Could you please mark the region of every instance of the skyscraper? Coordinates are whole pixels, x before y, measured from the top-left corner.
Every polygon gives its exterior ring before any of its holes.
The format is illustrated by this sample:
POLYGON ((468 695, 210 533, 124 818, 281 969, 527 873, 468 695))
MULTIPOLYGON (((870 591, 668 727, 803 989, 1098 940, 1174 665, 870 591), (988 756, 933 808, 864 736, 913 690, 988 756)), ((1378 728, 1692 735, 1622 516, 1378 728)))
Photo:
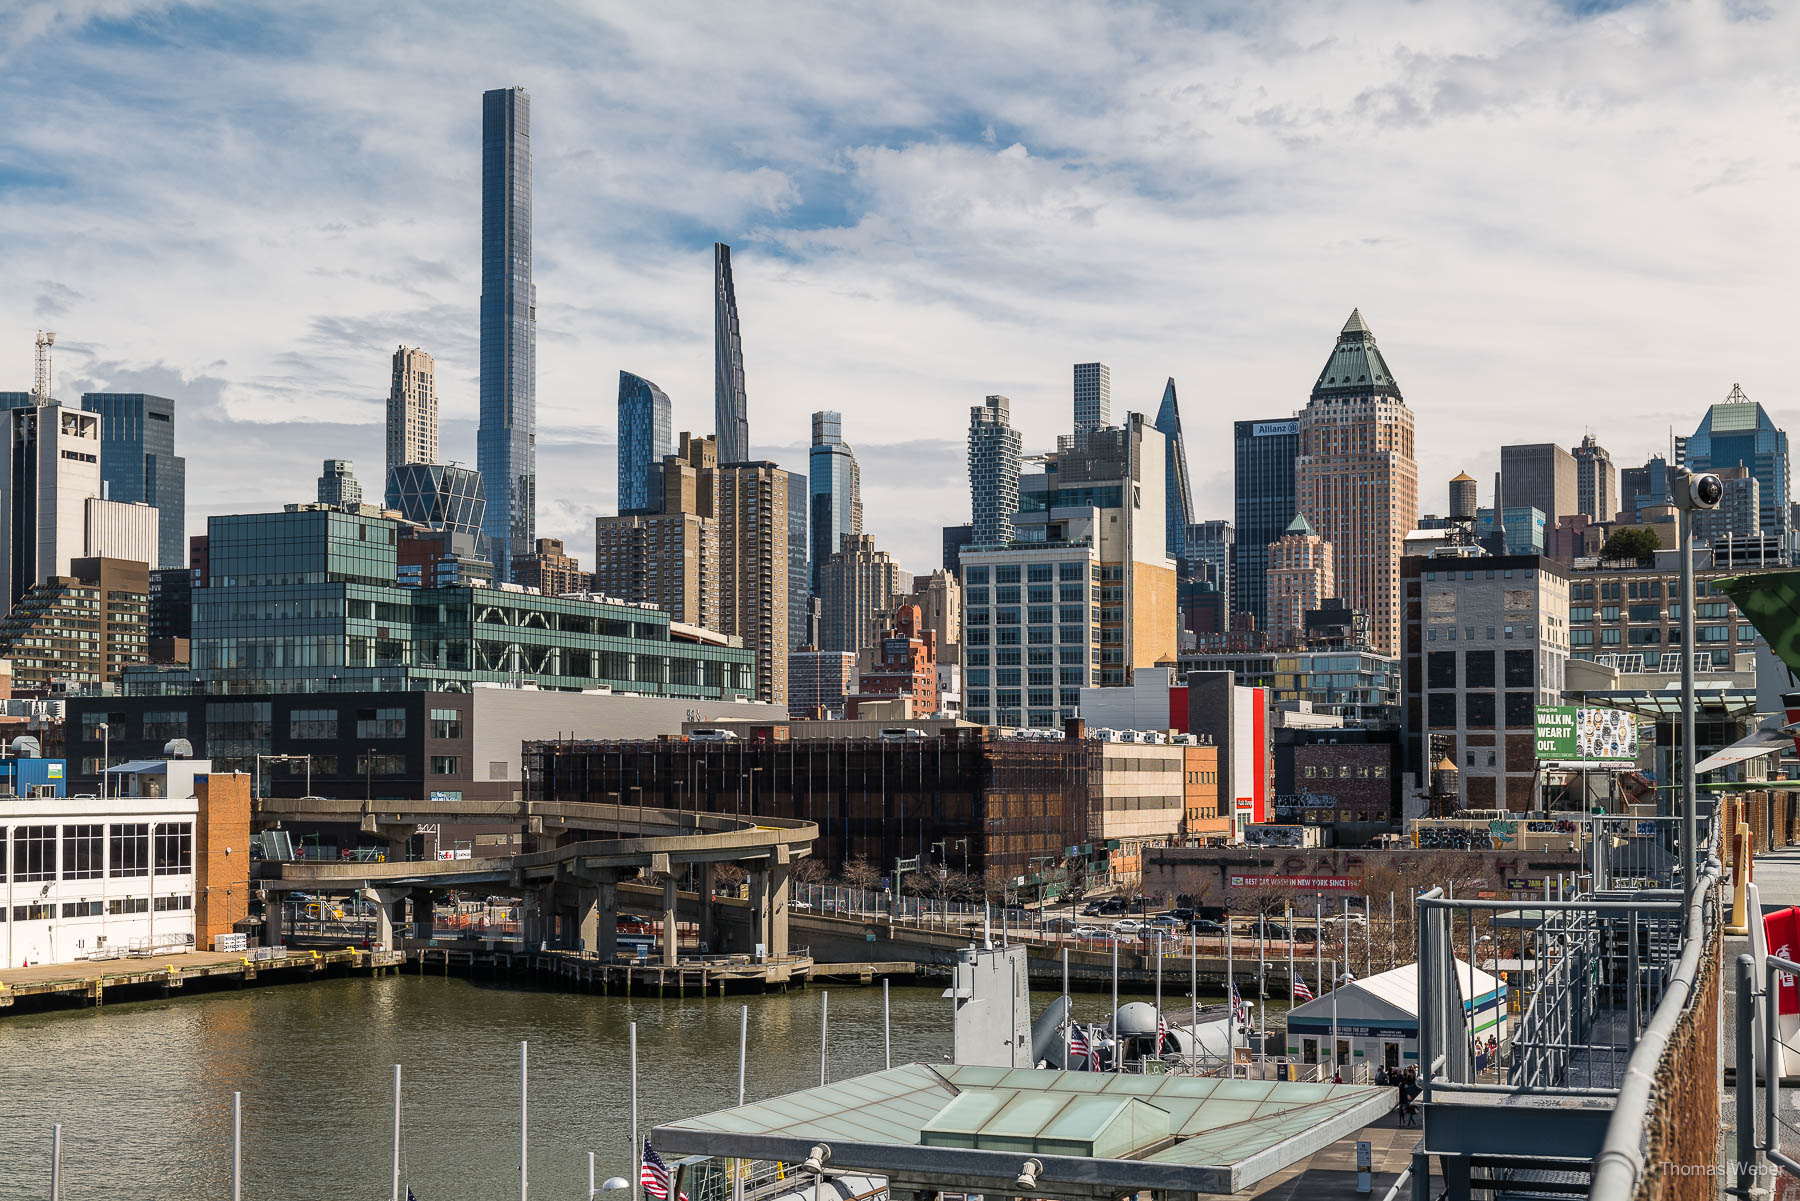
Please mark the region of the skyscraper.
POLYGON ((1172 558, 1180 559, 1183 555, 1186 529, 1193 521, 1191 489, 1174 379, 1168 378, 1155 426, 1167 439, 1166 468, 1166 493, 1167 551, 1172 558))
POLYGON ((100 417, 101 475, 107 498, 114 502, 150 504, 157 508, 157 562, 149 566, 178 567, 186 566, 185 503, 185 459, 175 454, 174 420, 175 402, 167 398, 137 393, 84 393, 80 407, 100 417))
POLYGON ((1330 543, 1320 538, 1302 514, 1296 516, 1283 536, 1268 548, 1269 560, 1267 570, 1270 614, 1269 631, 1281 639, 1297 639, 1304 627, 1306 611, 1320 608, 1326 598, 1333 595, 1334 583, 1333 551, 1330 543))
POLYGON ((1380 651, 1396 655, 1400 646, 1399 562, 1405 537, 1418 519, 1418 477, 1414 449, 1414 418, 1359 311, 1352 312, 1315 384, 1308 405, 1299 418, 1300 447, 1295 469, 1296 506, 1321 536, 1333 546, 1337 591, 1353 607, 1370 613, 1372 644, 1380 651))
POLYGON ((1762 535, 1777 537, 1785 548, 1790 542, 1790 470, 1787 432, 1777 428, 1766 410, 1735 385, 1724 401, 1711 406, 1692 437, 1685 442, 1685 464, 1691 471, 1704 472, 1735 466, 1746 467, 1757 481, 1762 535))
POLYGON ((1614 467, 1608 450, 1598 445, 1592 433, 1584 436, 1580 444, 1571 450, 1577 467, 1577 511, 1595 521, 1611 521, 1619 505, 1618 489, 1614 467))
POLYGON ((715 307, 715 425, 720 464, 731 464, 748 460, 750 452, 745 381, 740 327, 728 244, 715 243, 715 307))
POLYGON ((652 468, 660 468, 664 456, 673 453, 672 408, 669 398, 660 387, 645 378, 621 370, 618 395, 617 511, 622 514, 647 510, 654 507, 660 496, 653 496, 652 468))
POLYGON ((353 462, 341 459, 328 459, 323 461, 322 471, 317 481, 316 494, 317 503, 337 507, 353 507, 362 504, 362 489, 353 472, 353 462))
POLYGON ((1267 547, 1282 535, 1295 516, 1295 466, 1299 443, 1297 419, 1289 418, 1266 420, 1243 420, 1234 422, 1234 468, 1236 559, 1232 580, 1231 611, 1251 615, 1261 630, 1267 628, 1266 587, 1267 547))
POLYGON ((1078 432, 1111 426, 1110 368, 1104 363, 1074 364, 1073 371, 1073 429, 1078 432))
POLYGON ((392 359, 390 391, 386 413, 386 454, 384 479, 388 493, 388 507, 395 507, 393 478, 397 468, 408 463, 436 464, 439 452, 439 417, 432 356, 423 350, 402 345, 397 348, 392 359))
POLYGON ((593 574, 594 589, 602 594, 657 605, 675 620, 722 631, 719 526, 716 494, 717 454, 715 438, 681 433, 676 452, 665 457, 657 475, 659 490, 641 512, 596 518, 596 555, 593 574))
POLYGON ((771 462, 720 463, 715 474, 715 493, 718 507, 721 587, 720 632, 740 636, 755 658, 755 697, 768 703, 783 704, 786 699, 786 675, 791 619, 788 593, 792 566, 789 549, 789 474, 771 462))
POLYGON ((901 573, 888 552, 877 549, 872 536, 862 534, 847 536, 839 548, 821 568, 822 594, 820 650, 858 652, 875 645, 899 594, 901 573))
POLYGON ((1580 512, 1577 464, 1572 455, 1556 442, 1501 446, 1501 496, 1497 503, 1504 509, 1530 507, 1538 509, 1552 525, 1561 516, 1580 512))
POLYGON ((970 545, 979 546, 1009 543, 1013 537, 1013 516, 1019 505, 1019 470, 1022 444, 1020 434, 1009 425, 1009 401, 1005 396, 989 395, 983 404, 971 408, 968 456, 972 517, 972 533, 970 545))
POLYGON ((89 509, 101 498, 101 418, 92 413, 50 404, 6 412, 9 454, 0 460, 0 535, 4 535, 5 605, 15 604, 30 588, 50 578, 72 575, 72 562, 88 552, 89 509))
POLYGON ((484 527, 489 556, 499 573, 508 570, 513 554, 530 548, 536 536, 535 399, 535 290, 532 268, 530 102, 523 87, 490 90, 483 95, 482 288, 480 303, 480 418, 477 456, 487 498, 484 527))
POLYGON ((842 548, 844 536, 861 535, 863 518, 860 490, 860 470, 852 448, 843 440, 841 414, 832 410, 812 414, 812 442, 809 455, 811 535, 811 592, 822 596, 821 574, 825 563, 842 548))
POLYGON ((788 572, 787 586, 788 646, 792 649, 812 642, 812 606, 809 524, 809 480, 805 473, 778 469, 785 480, 787 495, 786 505, 788 572))

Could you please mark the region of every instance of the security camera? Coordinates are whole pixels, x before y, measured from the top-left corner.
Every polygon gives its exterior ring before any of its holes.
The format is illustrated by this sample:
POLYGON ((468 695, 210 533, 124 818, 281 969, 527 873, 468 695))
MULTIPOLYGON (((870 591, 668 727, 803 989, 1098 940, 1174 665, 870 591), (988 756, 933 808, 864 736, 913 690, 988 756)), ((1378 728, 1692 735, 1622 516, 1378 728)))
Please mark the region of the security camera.
POLYGON ((803 1161, 802 1167, 807 1173, 817 1176, 823 1174, 825 1164, 830 1160, 831 1154, 829 1146, 822 1144, 812 1146, 809 1156, 803 1161))
POLYGON ((1015 1182, 1016 1186, 1023 1192, 1033 1192, 1037 1189, 1038 1176, 1042 1169, 1042 1165, 1040 1161, 1034 1158, 1028 1158, 1023 1164, 1015 1182))
POLYGON ((1683 473, 1677 477, 1673 490, 1675 503, 1678 508, 1691 511, 1717 509, 1723 501, 1723 483, 1718 475, 1710 473, 1683 473))

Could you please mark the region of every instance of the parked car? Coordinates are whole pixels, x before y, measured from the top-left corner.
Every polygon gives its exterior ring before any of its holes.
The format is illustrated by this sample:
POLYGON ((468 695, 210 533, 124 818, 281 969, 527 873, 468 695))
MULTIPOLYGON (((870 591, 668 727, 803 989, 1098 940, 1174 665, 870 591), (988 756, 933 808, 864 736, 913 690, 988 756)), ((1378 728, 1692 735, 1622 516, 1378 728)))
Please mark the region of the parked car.
POLYGON ((1185 926, 1191 934, 1223 936, 1226 931, 1222 923, 1209 919, 1196 917, 1189 920, 1185 926))
POLYGON ((1265 939, 1276 940, 1287 940, 1293 936, 1287 927, 1279 923, 1268 921, 1259 923, 1254 921, 1249 924, 1248 932, 1251 937, 1255 937, 1260 932, 1265 939))
POLYGON ((1114 923, 1111 929, 1120 936, 1131 934, 1136 934, 1145 928, 1144 923, 1137 920, 1127 918, 1114 923))
POLYGON ((1152 927, 1173 928, 1180 926, 1182 921, 1171 914, 1159 914, 1149 919, 1145 924, 1152 927))
POLYGON ((1122 898, 1114 897, 1106 900, 1099 911, 1101 915, 1117 915, 1125 912, 1125 903, 1122 898))
POLYGON ((1109 936, 1107 931, 1101 927, 1090 925, 1081 925, 1076 927, 1070 932, 1073 937, 1080 939, 1094 939, 1109 936))
POLYGON ((1179 922, 1186 922, 1192 920, 1196 915, 1192 908, 1178 906, 1167 911, 1167 916, 1179 922))
POLYGON ((1088 902, 1082 907, 1081 912, 1083 916, 1095 916, 1099 915, 1103 912, 1107 902, 1103 900, 1094 900, 1088 902))

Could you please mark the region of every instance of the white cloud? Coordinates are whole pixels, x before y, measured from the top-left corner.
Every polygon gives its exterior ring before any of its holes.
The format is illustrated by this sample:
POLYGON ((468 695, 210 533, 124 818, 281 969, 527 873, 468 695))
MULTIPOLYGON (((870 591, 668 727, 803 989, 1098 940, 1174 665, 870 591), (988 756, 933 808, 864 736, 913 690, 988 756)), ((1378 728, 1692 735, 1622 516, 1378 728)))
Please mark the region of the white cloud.
POLYGON ((1502 441, 1599 435, 1621 461, 1639 456, 1737 383, 1786 418, 1782 352, 1790 316, 1800 94, 1784 62, 1800 19, 1787 5, 1739 21, 1723 3, 1641 4, 1583 20, 1556 6, 1353 0, 1172 10, 1150 4, 966 6, 573 5, 520 17, 476 3, 383 10, 333 4, 208 9, 120 3, 29 6, 0 21, 0 58, 15 76, 0 129, 0 252, 16 285, 0 297, 0 388, 26 386, 34 327, 59 329, 64 381, 158 378, 189 404, 184 432, 193 517, 307 496, 324 453, 356 458, 366 484, 377 480, 388 353, 397 341, 426 345, 438 359, 448 455, 472 461, 477 385, 479 91, 518 82, 533 92, 542 527, 590 558, 593 513, 611 505, 616 372, 653 377, 675 398, 677 428, 711 428, 710 240, 733 243, 755 440, 800 471, 809 411, 836 407, 864 455, 869 527, 914 570, 936 564, 939 526, 967 515, 960 454, 969 404, 1005 392, 1033 447, 1067 427, 1070 362, 1100 358, 1114 366, 1115 407, 1153 411, 1165 376, 1178 379, 1203 516, 1229 514, 1229 421, 1299 408, 1345 314, 1360 304, 1417 413, 1425 506, 1459 468, 1489 477, 1502 441))

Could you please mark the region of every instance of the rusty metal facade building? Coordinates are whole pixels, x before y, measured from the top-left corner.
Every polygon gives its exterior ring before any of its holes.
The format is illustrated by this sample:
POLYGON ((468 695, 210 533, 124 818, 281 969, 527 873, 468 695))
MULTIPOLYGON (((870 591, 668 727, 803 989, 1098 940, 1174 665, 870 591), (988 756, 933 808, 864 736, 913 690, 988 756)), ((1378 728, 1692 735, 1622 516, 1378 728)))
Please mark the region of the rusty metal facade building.
POLYGON ((1017 888, 1032 896, 1067 879, 1071 866, 1084 869, 1107 852, 1093 837, 1088 762, 1094 750, 1087 742, 1001 739, 982 729, 964 728, 918 739, 746 739, 726 741, 540 741, 525 743, 526 795, 533 800, 610 802, 695 811, 804 819, 821 828, 814 856, 836 874, 850 861, 862 860, 889 876, 897 859, 918 858, 923 865, 983 876, 990 888, 1017 888))

